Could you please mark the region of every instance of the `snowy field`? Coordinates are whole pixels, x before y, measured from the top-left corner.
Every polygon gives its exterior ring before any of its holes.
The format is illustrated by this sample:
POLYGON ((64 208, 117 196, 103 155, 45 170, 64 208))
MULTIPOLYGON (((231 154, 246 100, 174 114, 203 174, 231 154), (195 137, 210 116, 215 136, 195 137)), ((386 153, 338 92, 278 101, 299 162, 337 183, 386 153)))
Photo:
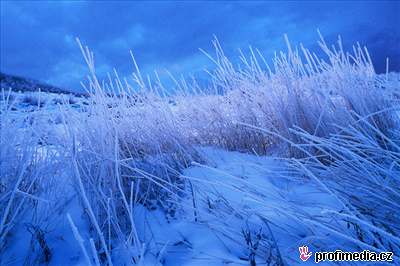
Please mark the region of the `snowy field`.
MULTIPOLYGON (((114 75, 103 81, 96 76, 93 56, 86 47, 81 47, 90 72, 86 86, 89 95, 84 97, 50 92, 17 92, 16 88, 2 88, 0 99, 0 265, 288 265, 306 265, 315 263, 313 257, 306 262, 300 260, 299 246, 307 246, 311 252, 340 250, 351 251, 394 252, 392 266, 400 262, 400 104, 400 75, 396 73, 376 75, 366 48, 355 46, 352 53, 343 52, 340 42, 336 48, 331 48, 321 39, 320 46, 327 56, 320 58, 305 48, 289 47, 288 52, 278 54, 269 66, 258 50, 250 50, 251 57, 241 57, 241 67, 236 67, 226 58, 218 42, 214 41, 215 55, 207 55, 215 64, 215 69, 210 72, 210 88, 202 88, 194 81, 176 80, 174 95, 166 96, 167 90, 158 79, 154 81, 142 76, 137 66, 133 75, 134 85, 114 75)), ((342 265, 375 265, 369 262, 347 262, 342 265)))

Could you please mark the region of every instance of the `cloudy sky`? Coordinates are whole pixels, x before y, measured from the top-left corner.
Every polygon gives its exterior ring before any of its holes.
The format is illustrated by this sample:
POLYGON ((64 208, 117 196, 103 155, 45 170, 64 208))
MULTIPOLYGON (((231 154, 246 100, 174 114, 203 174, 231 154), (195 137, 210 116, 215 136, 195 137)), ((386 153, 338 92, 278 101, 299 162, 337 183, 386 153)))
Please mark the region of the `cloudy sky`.
POLYGON ((378 72, 384 72, 386 57, 390 58, 391 70, 400 71, 400 5, 398 1, 328 2, 323 3, 311 2, 170 2, 133 2, 81 1, 21 2, 1 1, 1 55, 0 72, 30 77, 60 86, 78 90, 87 72, 83 59, 74 38, 79 37, 95 54, 97 71, 101 75, 115 68, 123 75, 129 75, 133 69, 128 50, 132 50, 143 72, 151 74, 153 70, 162 71, 167 69, 175 75, 179 74, 200 73, 204 67, 212 67, 211 62, 199 52, 199 48, 212 52, 211 40, 215 34, 229 55, 235 55, 238 48, 245 49, 250 45, 260 49, 266 57, 272 56, 274 52, 285 48, 283 34, 287 33, 292 43, 297 44, 301 42, 306 46, 315 49, 318 38, 317 29, 332 43, 340 33, 344 43, 348 47, 357 41, 368 47, 378 72))

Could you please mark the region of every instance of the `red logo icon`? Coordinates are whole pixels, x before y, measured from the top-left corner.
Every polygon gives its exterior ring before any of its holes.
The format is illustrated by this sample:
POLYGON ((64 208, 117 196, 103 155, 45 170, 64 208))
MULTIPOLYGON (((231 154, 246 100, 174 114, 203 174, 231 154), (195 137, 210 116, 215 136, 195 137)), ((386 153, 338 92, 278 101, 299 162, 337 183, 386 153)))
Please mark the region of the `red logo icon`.
POLYGON ((308 247, 309 246, 301 246, 300 248, 299 246, 300 258, 303 262, 304 262, 308 260, 312 255, 312 252, 309 252, 308 247))

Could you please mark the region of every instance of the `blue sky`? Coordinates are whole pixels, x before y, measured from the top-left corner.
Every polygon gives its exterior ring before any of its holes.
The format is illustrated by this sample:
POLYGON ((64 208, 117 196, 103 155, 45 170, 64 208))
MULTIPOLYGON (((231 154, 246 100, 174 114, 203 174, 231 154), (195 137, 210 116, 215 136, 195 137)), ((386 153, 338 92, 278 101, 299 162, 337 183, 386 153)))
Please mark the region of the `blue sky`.
POLYGON ((81 88, 79 84, 88 72, 75 40, 77 36, 94 51, 97 71, 101 76, 115 67, 124 77, 128 75, 134 70, 128 50, 132 50, 143 72, 150 73, 154 70, 161 71, 167 69, 175 75, 192 73, 198 75, 204 67, 211 67, 211 62, 199 52, 198 47, 208 51, 212 51, 211 39, 216 35, 227 53, 234 56, 239 48, 244 49, 251 45, 261 50, 266 57, 271 57, 275 50, 285 49, 283 34, 287 33, 293 44, 303 43, 308 47, 317 49, 316 44, 318 39, 317 28, 332 43, 340 33, 344 43, 348 47, 357 41, 368 47, 378 72, 384 72, 386 56, 390 58, 391 70, 400 71, 400 2, 369 1, 357 2, 205 2, 130 2, 126 1, 114 2, 108 1, 22 2, 1 1, 1 55, 0 72, 35 78, 52 84, 77 90, 81 88))

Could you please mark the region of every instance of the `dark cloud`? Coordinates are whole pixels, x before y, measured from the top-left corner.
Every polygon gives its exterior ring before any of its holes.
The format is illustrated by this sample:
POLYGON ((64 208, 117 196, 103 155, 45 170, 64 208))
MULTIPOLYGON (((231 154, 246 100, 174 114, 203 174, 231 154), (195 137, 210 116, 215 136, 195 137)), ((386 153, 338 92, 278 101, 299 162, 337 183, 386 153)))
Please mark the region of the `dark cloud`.
POLYGON ((321 30, 327 40, 334 42, 338 34, 342 35, 346 48, 357 41, 368 46, 378 72, 384 71, 386 57, 390 57, 391 70, 400 71, 399 38, 400 34, 399 25, 400 4, 396 2, 329 2, 325 3, 307 2, 268 3, 254 2, 191 2, 88 2, 78 1, 56 2, 13 2, 1 1, 1 71, 22 75, 50 82, 56 85, 79 89, 79 83, 86 74, 84 63, 75 41, 76 35, 94 51, 98 72, 103 74, 115 67, 124 75, 128 75, 133 69, 128 50, 132 49, 144 72, 149 73, 154 69, 159 70, 167 67, 175 74, 199 71, 210 62, 198 52, 198 47, 212 52, 211 41, 215 33, 229 55, 235 55, 238 48, 245 48, 251 45, 263 51, 266 57, 272 56, 275 50, 285 49, 282 34, 287 33, 294 44, 302 43, 314 49, 318 38, 317 29, 321 30))

